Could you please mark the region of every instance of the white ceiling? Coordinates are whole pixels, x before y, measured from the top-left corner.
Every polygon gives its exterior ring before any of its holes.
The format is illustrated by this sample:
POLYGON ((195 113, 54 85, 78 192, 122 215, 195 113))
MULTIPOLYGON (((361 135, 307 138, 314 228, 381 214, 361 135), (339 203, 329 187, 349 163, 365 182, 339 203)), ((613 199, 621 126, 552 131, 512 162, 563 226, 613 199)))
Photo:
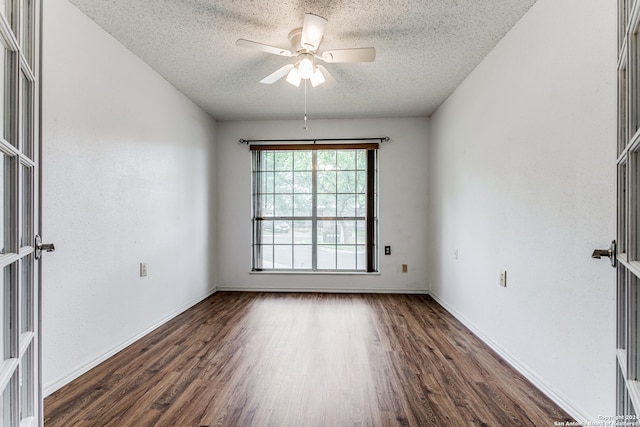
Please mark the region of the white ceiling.
POLYGON ((264 53, 235 46, 235 40, 243 38, 289 49, 288 32, 302 25, 304 13, 311 12, 329 20, 320 50, 374 46, 377 52, 375 63, 324 64, 338 82, 307 89, 309 118, 333 118, 427 116, 433 112, 526 12, 536 0, 312 0, 308 1, 284 0, 275 1, 251 0, 70 0, 77 7, 217 120, 274 119, 301 118, 304 105, 304 84, 297 88, 281 80, 272 85, 260 84, 261 79, 294 59, 264 53))

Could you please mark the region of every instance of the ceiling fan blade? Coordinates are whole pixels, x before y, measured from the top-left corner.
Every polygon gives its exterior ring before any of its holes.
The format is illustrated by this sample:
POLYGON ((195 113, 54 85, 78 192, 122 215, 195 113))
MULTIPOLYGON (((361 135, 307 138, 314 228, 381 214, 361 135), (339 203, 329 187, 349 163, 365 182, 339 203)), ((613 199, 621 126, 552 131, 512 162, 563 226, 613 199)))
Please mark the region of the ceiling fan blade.
POLYGON ((260 43, 244 39, 238 39, 236 42, 236 46, 248 48, 274 54, 288 57, 292 57, 293 53, 289 50, 260 43))
POLYGON ((261 80, 260 83, 267 84, 272 84, 274 83, 283 77, 288 74, 291 69, 294 68, 294 64, 287 64, 261 80))
POLYGON ((320 69, 320 70, 324 76, 327 82, 332 84, 335 83, 336 83, 336 79, 331 75, 325 67, 321 65, 317 65, 317 68, 320 69))
POLYGON ((302 47, 310 51, 315 52, 318 48, 322 40, 325 30, 328 21, 324 18, 314 14, 306 13, 304 17, 301 39, 301 43, 302 47))
POLYGON ((318 57, 329 63, 338 63, 361 62, 374 62, 376 54, 375 48, 370 47, 368 48, 362 48, 342 49, 326 51, 315 57, 318 57))

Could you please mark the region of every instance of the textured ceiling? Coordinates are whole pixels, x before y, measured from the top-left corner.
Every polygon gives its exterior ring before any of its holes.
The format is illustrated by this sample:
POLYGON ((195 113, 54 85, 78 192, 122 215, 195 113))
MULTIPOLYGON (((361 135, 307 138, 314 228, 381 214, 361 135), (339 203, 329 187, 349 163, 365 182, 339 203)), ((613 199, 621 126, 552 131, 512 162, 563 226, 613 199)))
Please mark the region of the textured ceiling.
POLYGON ((304 84, 297 88, 281 80, 272 85, 260 84, 261 79, 294 59, 236 47, 235 40, 242 38, 289 49, 288 32, 302 25, 304 13, 310 12, 325 17, 328 23, 320 50, 375 46, 378 55, 374 63, 324 64, 338 82, 307 89, 309 118, 331 118, 428 116, 434 111, 533 4, 536 0, 330 0, 318 1, 284 0, 276 1, 252 0, 70 0, 82 11, 217 120, 300 118, 304 107, 304 84))

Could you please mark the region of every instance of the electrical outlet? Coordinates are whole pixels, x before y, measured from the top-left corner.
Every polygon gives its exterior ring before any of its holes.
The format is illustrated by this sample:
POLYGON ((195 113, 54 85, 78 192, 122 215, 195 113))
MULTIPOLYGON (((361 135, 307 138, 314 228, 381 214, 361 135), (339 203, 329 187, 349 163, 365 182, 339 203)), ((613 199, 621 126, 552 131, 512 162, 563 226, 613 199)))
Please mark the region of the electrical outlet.
POLYGON ((458 249, 457 247, 454 251, 454 256, 455 260, 458 260, 459 252, 458 253, 458 249))
POLYGON ((387 255, 391 255, 391 246, 384 246, 384 254, 387 255))
POLYGON ((500 273, 500 286, 505 287, 507 286, 507 272, 505 271, 500 273))
POLYGON ((408 265, 406 264, 402 264, 402 272, 404 273, 408 272, 408 265))
POLYGON ((140 262, 140 277, 146 277, 147 275, 147 265, 148 264, 140 262))

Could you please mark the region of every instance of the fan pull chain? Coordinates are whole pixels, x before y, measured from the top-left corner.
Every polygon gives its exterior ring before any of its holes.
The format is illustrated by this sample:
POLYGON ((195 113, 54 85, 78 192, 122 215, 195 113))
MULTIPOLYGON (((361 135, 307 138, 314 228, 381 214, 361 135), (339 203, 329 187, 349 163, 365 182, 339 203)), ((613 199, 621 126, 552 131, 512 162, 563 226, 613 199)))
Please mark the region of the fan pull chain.
POLYGON ((307 79, 305 79, 304 82, 304 126, 303 128, 305 131, 308 130, 307 121, 307 79))

